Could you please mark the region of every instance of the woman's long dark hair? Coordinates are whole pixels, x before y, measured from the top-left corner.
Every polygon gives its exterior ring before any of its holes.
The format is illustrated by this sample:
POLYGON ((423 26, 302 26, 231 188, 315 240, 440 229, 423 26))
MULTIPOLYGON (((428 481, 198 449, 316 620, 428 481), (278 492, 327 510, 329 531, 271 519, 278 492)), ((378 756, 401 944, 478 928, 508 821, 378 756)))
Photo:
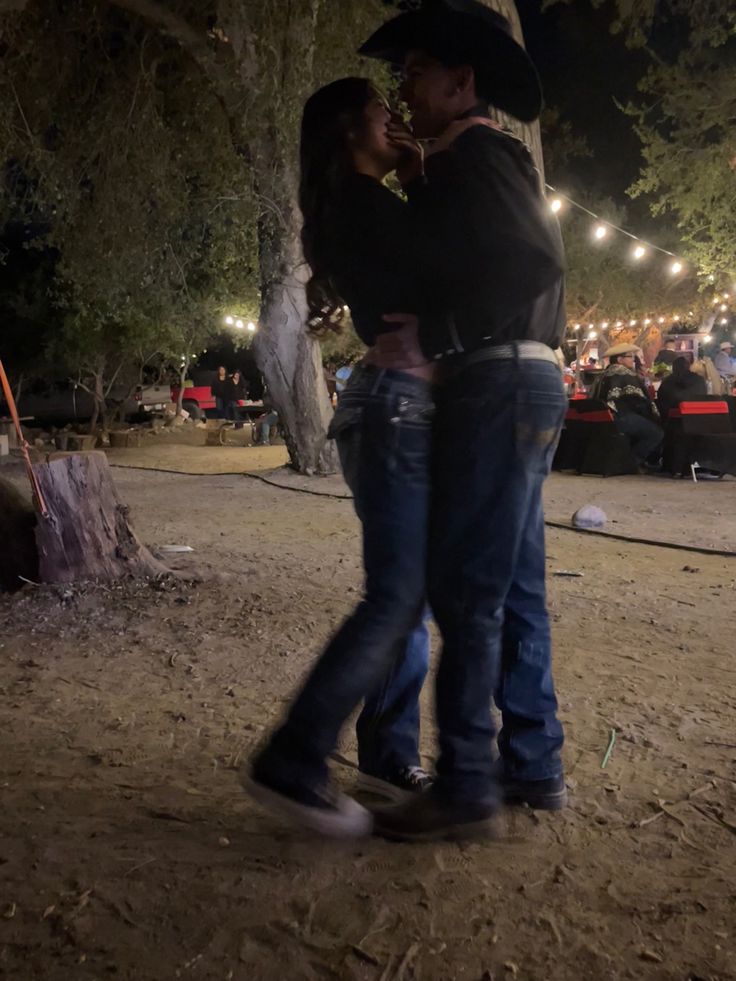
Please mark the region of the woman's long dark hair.
POLYGON ((672 365, 672 376, 676 385, 680 386, 684 386, 691 372, 690 363, 685 357, 679 356, 674 361, 672 365))
POLYGON ((304 255, 311 269, 311 276, 306 287, 308 310, 308 329, 318 336, 330 330, 340 332, 344 317, 343 304, 332 279, 330 267, 330 246, 343 202, 343 189, 354 167, 348 137, 362 129, 365 109, 377 91, 367 78, 348 77, 331 83, 315 92, 306 103, 302 118, 300 152, 301 171, 299 201, 303 217, 302 240, 304 255))

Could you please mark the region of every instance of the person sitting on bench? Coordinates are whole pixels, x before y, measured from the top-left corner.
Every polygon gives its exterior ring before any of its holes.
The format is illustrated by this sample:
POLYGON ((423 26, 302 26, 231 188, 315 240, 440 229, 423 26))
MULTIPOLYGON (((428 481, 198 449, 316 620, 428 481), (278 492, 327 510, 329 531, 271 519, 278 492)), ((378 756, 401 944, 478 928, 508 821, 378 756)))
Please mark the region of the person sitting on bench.
POLYGON ((642 469, 658 465, 659 455, 663 439, 663 432, 657 421, 657 410, 649 395, 645 383, 635 370, 635 357, 639 350, 636 345, 623 343, 612 347, 605 353, 610 362, 593 387, 590 396, 607 404, 613 413, 617 429, 629 439, 632 452, 642 469))
POLYGON ((671 409, 675 409, 684 401, 697 401, 707 395, 707 387, 704 378, 693 371, 687 358, 680 356, 672 363, 672 373, 662 381, 657 396, 657 405, 662 422, 666 423, 671 409))

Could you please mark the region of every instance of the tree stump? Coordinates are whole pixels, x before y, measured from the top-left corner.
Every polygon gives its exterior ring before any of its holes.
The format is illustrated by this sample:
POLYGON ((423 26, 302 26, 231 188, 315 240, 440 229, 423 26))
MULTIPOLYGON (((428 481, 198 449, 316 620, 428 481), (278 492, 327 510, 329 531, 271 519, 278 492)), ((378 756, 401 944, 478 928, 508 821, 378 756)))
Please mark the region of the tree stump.
POLYGON ((38 571, 41 582, 56 583, 95 579, 114 580, 130 575, 138 577, 156 577, 169 572, 139 540, 128 520, 128 509, 119 498, 105 454, 101 452, 90 452, 82 454, 73 454, 33 465, 50 517, 37 519, 35 535, 38 552, 38 571))

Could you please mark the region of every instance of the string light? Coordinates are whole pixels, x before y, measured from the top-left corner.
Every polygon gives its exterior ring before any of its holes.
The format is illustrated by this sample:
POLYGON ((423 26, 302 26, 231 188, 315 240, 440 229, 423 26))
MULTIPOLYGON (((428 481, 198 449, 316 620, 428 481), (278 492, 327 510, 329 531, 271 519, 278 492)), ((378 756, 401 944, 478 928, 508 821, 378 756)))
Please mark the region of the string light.
MULTIPOLYGON (((685 270, 686 264, 674 253, 657 245, 644 240, 625 229, 609 221, 604 221, 599 215, 555 188, 549 184, 545 184, 546 189, 554 195, 549 202, 549 207, 553 213, 558 214, 565 204, 575 208, 593 218, 596 223, 593 229, 593 235, 596 240, 601 241, 607 237, 610 231, 616 231, 632 240, 636 244, 633 251, 633 258, 638 261, 644 258, 649 251, 654 251, 663 255, 671 257, 674 261, 669 265, 669 270, 672 275, 678 275, 685 270)), ((715 274, 709 274, 707 278, 709 282, 715 282, 715 274)), ((697 275, 705 275, 703 272, 697 275)))
POLYGON ((225 317, 225 321, 226 325, 231 326, 234 324, 234 319, 233 317, 229 315, 225 317))

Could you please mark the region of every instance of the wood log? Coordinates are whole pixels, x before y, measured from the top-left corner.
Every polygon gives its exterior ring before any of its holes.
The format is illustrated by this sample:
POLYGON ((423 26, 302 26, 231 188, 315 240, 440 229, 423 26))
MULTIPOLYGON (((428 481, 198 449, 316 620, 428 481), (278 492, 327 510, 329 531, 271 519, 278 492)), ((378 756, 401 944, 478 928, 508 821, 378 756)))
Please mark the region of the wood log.
POLYGON ((0 540, 2 544, 0 556, 0 590, 16 590, 24 585, 23 580, 38 581, 38 556, 35 538, 36 515, 29 496, 25 498, 14 484, 0 477, 0 540))
POLYGON ((168 569, 154 557, 138 538, 129 522, 128 509, 119 498, 105 454, 95 451, 82 454, 72 454, 35 464, 34 468, 49 514, 48 519, 39 518, 36 524, 35 535, 38 552, 39 579, 43 582, 55 583, 94 579, 113 580, 127 576, 156 577, 169 573, 168 569))

